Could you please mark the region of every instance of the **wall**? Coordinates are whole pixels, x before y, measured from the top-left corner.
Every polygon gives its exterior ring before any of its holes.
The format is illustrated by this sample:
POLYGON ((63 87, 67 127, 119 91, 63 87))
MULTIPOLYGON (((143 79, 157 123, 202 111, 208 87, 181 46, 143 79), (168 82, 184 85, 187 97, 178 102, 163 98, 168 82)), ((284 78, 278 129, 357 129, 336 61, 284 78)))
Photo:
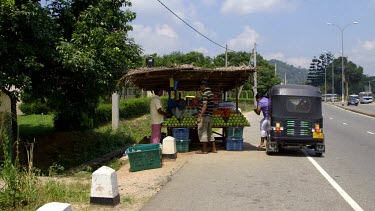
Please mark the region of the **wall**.
POLYGON ((1 91, 0 92, 0 112, 9 112, 10 114, 11 110, 11 100, 8 95, 7 95, 1 91))

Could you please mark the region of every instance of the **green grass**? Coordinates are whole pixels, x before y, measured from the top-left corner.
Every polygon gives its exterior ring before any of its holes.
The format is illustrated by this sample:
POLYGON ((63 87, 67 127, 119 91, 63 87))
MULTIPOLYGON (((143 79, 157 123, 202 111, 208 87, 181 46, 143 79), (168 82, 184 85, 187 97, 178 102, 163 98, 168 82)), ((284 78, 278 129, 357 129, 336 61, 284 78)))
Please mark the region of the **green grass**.
POLYGON ((31 138, 35 137, 42 134, 50 134, 54 132, 54 128, 53 121, 54 116, 52 115, 38 115, 35 114, 31 115, 19 115, 18 118, 18 123, 19 127, 20 137, 31 138))

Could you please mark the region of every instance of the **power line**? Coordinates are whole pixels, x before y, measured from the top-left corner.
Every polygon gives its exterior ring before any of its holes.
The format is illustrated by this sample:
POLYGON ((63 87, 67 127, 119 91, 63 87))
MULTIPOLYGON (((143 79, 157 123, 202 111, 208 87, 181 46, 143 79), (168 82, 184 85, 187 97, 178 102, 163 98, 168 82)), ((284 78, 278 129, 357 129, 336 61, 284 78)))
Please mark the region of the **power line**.
MULTIPOLYGON (((211 42, 222 48, 227 49, 227 48, 219 44, 208 37, 202 33, 197 30, 188 23, 181 18, 175 13, 170 9, 163 3, 159 0, 156 0, 161 4, 174 15, 184 23, 196 32, 211 42)), ((234 50, 228 49, 229 50, 235 52, 234 50)))

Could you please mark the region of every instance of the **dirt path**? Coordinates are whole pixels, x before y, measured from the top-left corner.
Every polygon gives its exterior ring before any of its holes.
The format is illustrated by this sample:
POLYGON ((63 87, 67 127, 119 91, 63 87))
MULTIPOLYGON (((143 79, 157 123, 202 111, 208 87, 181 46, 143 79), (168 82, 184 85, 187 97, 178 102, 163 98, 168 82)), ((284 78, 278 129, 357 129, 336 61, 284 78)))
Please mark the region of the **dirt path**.
MULTIPOLYGON (((171 180, 173 174, 177 171, 187 162, 189 162, 189 158, 196 153, 192 152, 187 153, 178 153, 176 160, 163 160, 162 168, 153 169, 134 172, 129 171, 130 166, 131 165, 127 164, 117 171, 117 179, 119 188, 120 200, 121 200, 120 204, 114 207, 96 206, 88 204, 72 204, 73 210, 91 210, 95 211, 108 210, 133 210, 140 210, 147 201, 155 195, 167 182, 171 180)), ((128 159, 124 157, 120 159, 128 159)))

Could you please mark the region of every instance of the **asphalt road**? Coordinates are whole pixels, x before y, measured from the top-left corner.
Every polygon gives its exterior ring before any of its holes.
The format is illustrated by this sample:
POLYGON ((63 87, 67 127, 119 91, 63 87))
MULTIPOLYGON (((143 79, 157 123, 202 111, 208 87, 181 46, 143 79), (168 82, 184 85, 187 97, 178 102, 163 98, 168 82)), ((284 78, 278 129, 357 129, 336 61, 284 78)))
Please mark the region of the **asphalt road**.
MULTIPOLYGON (((375 103, 365 104, 360 104, 357 106, 352 106, 354 105, 347 106, 346 102, 344 108, 352 110, 357 111, 364 113, 369 114, 375 117, 375 103)), ((335 104, 338 105, 340 105, 336 102, 335 104)))
POLYGON ((375 119, 347 111, 324 103, 323 109, 324 115, 324 128, 326 139, 326 153, 321 157, 309 157, 315 154, 310 150, 293 150, 272 156, 266 155, 264 151, 259 151, 255 148, 259 143, 259 123, 260 117, 251 112, 246 115, 252 126, 244 129, 244 151, 229 151, 221 150, 218 154, 195 155, 173 176, 171 181, 152 199, 141 210, 266 210, 331 210, 375 210, 375 184, 374 180, 375 170, 373 166, 375 143, 375 119))

